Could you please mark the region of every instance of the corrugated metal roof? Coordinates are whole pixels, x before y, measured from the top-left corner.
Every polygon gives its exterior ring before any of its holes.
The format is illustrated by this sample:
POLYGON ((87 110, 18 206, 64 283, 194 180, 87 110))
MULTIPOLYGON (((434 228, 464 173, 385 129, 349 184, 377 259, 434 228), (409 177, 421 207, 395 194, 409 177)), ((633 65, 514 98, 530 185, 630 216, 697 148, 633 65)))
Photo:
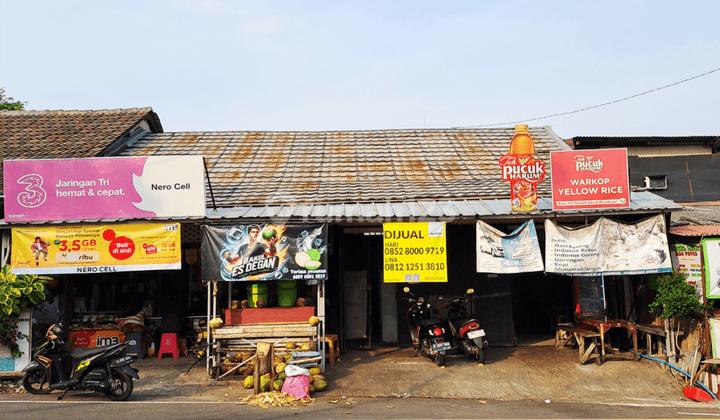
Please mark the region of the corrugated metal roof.
MULTIPOLYGON (((583 210, 573 211, 553 211, 551 198, 541 196, 538 200, 538 210, 528 213, 512 213, 509 199, 493 199, 429 200, 397 202, 274 205, 207 208, 205 218, 172 218, 167 220, 201 223, 226 222, 238 220, 258 220, 318 222, 380 223, 389 221, 426 220, 441 220, 447 222, 480 219, 526 219, 530 217, 553 217, 574 216, 579 214, 608 216, 637 213, 649 213, 679 211, 683 207, 650 192, 631 192, 630 208, 624 209, 583 210)), ((99 220, 78 220, 74 221, 29 223, 38 224, 99 223, 99 220)), ((130 221, 138 219, 118 219, 113 221, 130 221)), ((9 225, 1 220, 0 225, 9 225)))
POLYGON ((630 208, 624 209, 615 209, 568 211, 553 211, 551 198, 540 197, 538 201, 538 210, 530 213, 512 213, 509 199, 492 199, 456 200, 360 203, 320 204, 305 204, 257 207, 253 206, 241 206, 212 209, 207 209, 206 218, 210 221, 264 218, 277 218, 285 220, 301 220, 315 219, 319 221, 358 222, 375 220, 380 221, 412 218, 453 220, 483 218, 511 217, 524 218, 535 216, 557 216, 583 214, 604 214, 609 216, 630 213, 668 212, 681 210, 682 206, 649 192, 631 192, 630 208))

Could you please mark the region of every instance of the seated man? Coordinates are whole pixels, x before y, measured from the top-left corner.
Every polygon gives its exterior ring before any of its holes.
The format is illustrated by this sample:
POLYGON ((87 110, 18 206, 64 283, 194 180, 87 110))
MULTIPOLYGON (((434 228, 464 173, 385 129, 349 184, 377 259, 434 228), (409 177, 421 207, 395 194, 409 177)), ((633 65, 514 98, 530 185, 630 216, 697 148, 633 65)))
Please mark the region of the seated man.
MULTIPOLYGON (((146 301, 142 308, 135 314, 127 317, 118 319, 122 324, 122 332, 127 335, 127 334, 137 332, 142 334, 143 347, 148 348, 152 340, 153 331, 145 326, 145 317, 152 316, 153 314, 153 303, 150 301, 146 301)), ((128 312, 129 313, 133 313, 137 311, 137 307, 136 309, 128 312)))

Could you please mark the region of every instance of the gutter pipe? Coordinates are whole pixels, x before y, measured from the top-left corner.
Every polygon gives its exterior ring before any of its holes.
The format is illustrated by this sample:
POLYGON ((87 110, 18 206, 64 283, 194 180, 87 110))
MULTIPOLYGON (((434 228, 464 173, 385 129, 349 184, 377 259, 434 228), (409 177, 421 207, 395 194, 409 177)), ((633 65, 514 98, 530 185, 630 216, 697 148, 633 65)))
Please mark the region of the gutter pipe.
MULTIPOLYGON (((664 364, 674 369, 683 374, 692 380, 692 376, 686 372, 679 368, 673 365, 662 360, 638 353, 639 356, 648 359, 664 364)), ((710 395, 711 395, 714 400, 718 400, 714 393, 707 388, 703 383, 698 380, 697 382, 699 386, 705 390, 710 395)), ((694 384, 690 384, 691 386, 694 384)))

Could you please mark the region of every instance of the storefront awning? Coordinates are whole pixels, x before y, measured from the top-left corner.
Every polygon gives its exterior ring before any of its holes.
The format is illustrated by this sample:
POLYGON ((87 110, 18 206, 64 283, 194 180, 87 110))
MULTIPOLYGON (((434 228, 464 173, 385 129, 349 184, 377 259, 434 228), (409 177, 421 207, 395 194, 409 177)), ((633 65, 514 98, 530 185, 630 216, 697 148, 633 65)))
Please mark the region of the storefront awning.
MULTIPOLYGON (((553 211, 551 197, 538 197, 538 210, 528 213, 511 212, 510 199, 461 199, 359 203, 332 203, 244 206, 207 208, 205 218, 173 218, 167 220, 196 223, 241 220, 251 220, 300 221, 368 223, 379 223, 396 220, 412 219, 416 220, 435 219, 447 222, 484 218, 491 219, 526 219, 530 217, 563 217, 577 215, 603 215, 608 216, 639 213, 651 213, 680 211, 684 207, 650 192, 631 192, 630 208, 620 209, 553 211)), ((83 223, 99 221, 74 220, 53 223, 83 223)), ((0 225, 12 226, 3 220, 0 225)), ((117 218, 117 222, 128 221, 117 218)))

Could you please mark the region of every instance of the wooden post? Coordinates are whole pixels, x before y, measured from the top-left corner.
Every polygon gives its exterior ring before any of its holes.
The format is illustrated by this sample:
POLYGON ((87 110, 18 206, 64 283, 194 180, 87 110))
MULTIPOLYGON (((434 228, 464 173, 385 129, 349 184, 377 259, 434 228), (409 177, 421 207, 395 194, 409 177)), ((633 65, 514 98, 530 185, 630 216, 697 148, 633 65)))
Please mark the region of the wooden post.
POLYGON ((254 393, 257 394, 261 392, 265 392, 265 390, 260 388, 261 382, 261 376, 267 373, 270 373, 270 378, 271 390, 272 388, 272 384, 275 379, 275 372, 272 366, 274 355, 274 347, 272 343, 262 342, 257 343, 256 362, 254 374, 254 393))

